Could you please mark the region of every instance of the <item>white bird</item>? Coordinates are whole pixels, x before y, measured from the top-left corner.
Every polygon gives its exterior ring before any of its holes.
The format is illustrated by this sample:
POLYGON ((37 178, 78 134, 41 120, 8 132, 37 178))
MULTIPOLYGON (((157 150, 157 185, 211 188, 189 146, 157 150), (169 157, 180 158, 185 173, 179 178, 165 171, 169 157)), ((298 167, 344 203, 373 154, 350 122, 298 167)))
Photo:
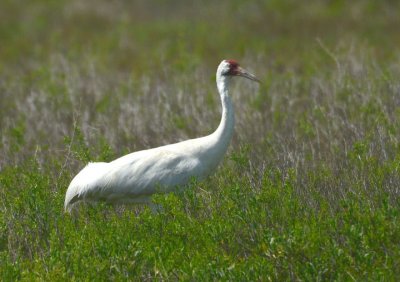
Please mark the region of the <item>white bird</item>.
POLYGON ((214 172, 226 152, 232 136, 234 127, 234 111, 232 102, 228 92, 229 84, 233 76, 241 76, 259 82, 255 76, 241 68, 235 60, 223 60, 218 67, 216 75, 216 81, 222 104, 222 116, 218 128, 210 135, 177 143, 132 153, 119 158, 109 163, 104 162, 90 163, 77 174, 71 182, 67 190, 65 200, 65 210, 70 212, 74 204, 80 201, 104 201, 108 203, 151 203, 151 195, 158 192, 172 192, 178 187, 187 184, 191 178, 202 179, 214 172))

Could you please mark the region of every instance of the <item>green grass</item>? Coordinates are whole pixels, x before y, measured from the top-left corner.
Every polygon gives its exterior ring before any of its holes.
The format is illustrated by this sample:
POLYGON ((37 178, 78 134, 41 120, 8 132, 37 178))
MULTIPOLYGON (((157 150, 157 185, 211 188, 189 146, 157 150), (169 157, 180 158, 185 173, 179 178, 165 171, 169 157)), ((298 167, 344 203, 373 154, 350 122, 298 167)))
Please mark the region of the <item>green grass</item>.
POLYGON ((397 281, 400 276, 400 66, 398 4, 391 1, 305 1, 283 1, 204 1, 200 4, 185 1, 135 2, 81 1, 33 1, 23 4, 13 1, 2 1, 0 9, 0 280, 34 280, 214 280, 397 281), (202 182, 193 181, 183 192, 153 197, 163 208, 156 214, 144 206, 81 205, 76 216, 63 213, 65 191, 74 176, 88 161, 109 161, 126 153, 208 134, 218 126, 220 110, 214 75, 217 66, 222 58, 235 58, 264 82, 259 86, 240 80, 231 89, 236 111, 236 132, 226 158, 213 176, 202 182))

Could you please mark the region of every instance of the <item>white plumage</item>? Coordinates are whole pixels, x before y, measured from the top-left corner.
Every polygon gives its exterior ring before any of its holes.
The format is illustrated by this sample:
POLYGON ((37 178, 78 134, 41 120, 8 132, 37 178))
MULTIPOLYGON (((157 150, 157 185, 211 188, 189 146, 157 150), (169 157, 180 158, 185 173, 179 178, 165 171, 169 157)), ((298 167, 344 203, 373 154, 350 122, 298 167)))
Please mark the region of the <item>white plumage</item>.
POLYGON ((232 137, 234 125, 234 112, 232 103, 228 93, 229 82, 233 76, 242 76, 258 82, 256 77, 242 69, 235 60, 223 60, 217 70, 216 79, 222 105, 222 116, 221 121, 216 131, 207 136, 146 150, 139 151, 126 155, 111 162, 90 163, 76 175, 70 184, 66 193, 65 204, 65 210, 69 212, 77 201, 105 201, 109 203, 146 203, 150 202, 151 195, 157 192, 171 192, 179 186, 186 184, 193 177, 202 179, 214 172, 225 153, 232 137))

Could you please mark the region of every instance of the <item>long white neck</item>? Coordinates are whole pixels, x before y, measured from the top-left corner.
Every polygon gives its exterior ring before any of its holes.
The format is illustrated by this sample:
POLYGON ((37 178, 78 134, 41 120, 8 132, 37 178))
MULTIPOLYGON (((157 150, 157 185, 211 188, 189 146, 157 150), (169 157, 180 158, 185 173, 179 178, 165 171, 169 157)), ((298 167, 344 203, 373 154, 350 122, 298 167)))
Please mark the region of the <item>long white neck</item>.
POLYGON ((234 124, 234 111, 231 99, 228 94, 228 85, 230 81, 230 77, 222 76, 218 70, 217 75, 217 85, 221 100, 222 106, 222 115, 220 123, 217 129, 211 134, 205 137, 197 139, 202 143, 197 147, 199 150, 199 156, 203 165, 204 169, 198 176, 203 177, 208 175, 213 172, 220 162, 226 152, 233 134, 234 124))
POLYGON ((222 154, 224 154, 229 144, 233 134, 235 119, 233 105, 230 97, 228 92, 228 88, 230 80, 230 77, 217 74, 217 86, 220 96, 222 107, 222 115, 220 123, 216 131, 212 134, 215 139, 216 143, 215 145, 223 151, 222 154))

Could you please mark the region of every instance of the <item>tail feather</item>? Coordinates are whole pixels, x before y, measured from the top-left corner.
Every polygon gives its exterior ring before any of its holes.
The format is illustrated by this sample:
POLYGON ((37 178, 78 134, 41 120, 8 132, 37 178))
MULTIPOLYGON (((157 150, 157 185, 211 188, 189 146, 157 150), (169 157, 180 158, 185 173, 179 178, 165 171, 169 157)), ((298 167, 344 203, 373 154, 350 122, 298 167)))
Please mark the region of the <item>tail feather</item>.
POLYGON ((86 199, 88 194, 98 189, 96 183, 99 178, 101 178, 108 164, 106 163, 90 163, 77 174, 71 182, 67 190, 65 198, 64 206, 65 212, 71 212, 73 207, 76 202, 86 199))
POLYGON ((64 205, 65 212, 71 213, 71 212, 73 208, 75 203, 79 201, 80 199, 79 195, 76 194, 76 195, 72 197, 73 198, 67 200, 67 198, 64 205))

